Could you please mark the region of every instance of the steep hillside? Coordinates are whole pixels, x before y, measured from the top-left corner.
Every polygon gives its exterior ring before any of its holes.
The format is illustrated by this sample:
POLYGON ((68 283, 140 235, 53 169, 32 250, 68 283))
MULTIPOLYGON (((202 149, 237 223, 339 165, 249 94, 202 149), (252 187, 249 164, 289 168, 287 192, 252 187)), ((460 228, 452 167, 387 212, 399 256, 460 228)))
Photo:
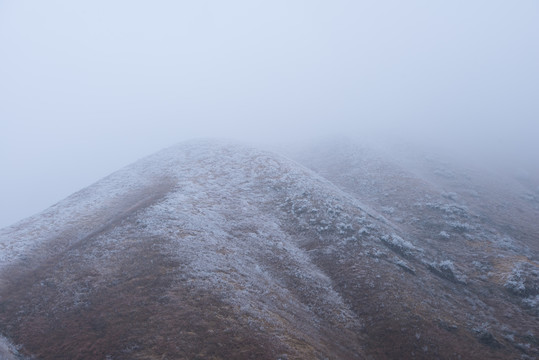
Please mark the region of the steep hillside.
MULTIPOLYGON (((538 291, 537 230, 525 220, 498 222, 504 216, 481 212, 483 194, 469 192, 474 204, 455 201, 461 193, 440 191, 437 184, 383 160, 371 157, 357 148, 337 149, 330 147, 298 157, 312 171, 287 158, 246 147, 218 142, 188 142, 155 154, 117 172, 35 216, 0 231, 0 332, 24 355, 42 359, 348 359, 444 358, 488 359, 531 358, 538 355, 538 291), (508 223, 515 229, 505 230, 508 223)), ((534 217, 533 207, 521 209, 525 216, 534 217)))
POLYGON ((481 342, 494 347, 513 347, 522 351, 522 356, 537 356, 538 347, 537 334, 539 327, 539 189, 534 178, 523 179, 475 167, 464 167, 416 152, 409 148, 387 151, 377 151, 350 141, 320 143, 294 155, 297 160, 326 178, 349 194, 361 200, 372 209, 382 214, 389 223, 398 224, 401 236, 411 239, 424 250, 424 263, 432 273, 458 284, 448 294, 440 295, 438 302, 448 295, 453 303, 442 306, 463 330, 475 333, 481 342))

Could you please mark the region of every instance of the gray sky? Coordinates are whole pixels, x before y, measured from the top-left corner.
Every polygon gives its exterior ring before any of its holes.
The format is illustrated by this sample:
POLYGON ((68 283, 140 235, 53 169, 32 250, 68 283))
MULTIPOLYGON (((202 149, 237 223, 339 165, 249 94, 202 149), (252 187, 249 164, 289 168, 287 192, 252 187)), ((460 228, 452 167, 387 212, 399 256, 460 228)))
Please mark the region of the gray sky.
POLYGON ((303 139, 331 134, 395 137, 438 143, 537 165, 539 122, 539 1, 533 0, 315 1, 283 0, 261 1, 140 1, 126 0, 60 1, 0 0, 0 228, 33 214, 128 163, 176 142, 195 137, 227 137, 260 141, 303 139))

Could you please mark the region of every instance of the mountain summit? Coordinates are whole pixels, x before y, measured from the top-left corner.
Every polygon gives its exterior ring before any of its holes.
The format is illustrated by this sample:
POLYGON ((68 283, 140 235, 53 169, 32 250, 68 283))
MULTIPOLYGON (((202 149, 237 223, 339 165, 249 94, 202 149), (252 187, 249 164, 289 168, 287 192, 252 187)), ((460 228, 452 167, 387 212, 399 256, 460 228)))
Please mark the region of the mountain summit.
POLYGON ((484 359, 531 358, 539 356, 539 269, 538 248, 539 190, 528 183, 487 181, 481 173, 465 172, 434 160, 412 157, 408 166, 354 144, 324 144, 286 157, 244 146, 216 141, 192 141, 175 146, 143 159, 74 194, 41 213, 0 230, 0 344, 0 356, 9 359, 277 359, 484 359))

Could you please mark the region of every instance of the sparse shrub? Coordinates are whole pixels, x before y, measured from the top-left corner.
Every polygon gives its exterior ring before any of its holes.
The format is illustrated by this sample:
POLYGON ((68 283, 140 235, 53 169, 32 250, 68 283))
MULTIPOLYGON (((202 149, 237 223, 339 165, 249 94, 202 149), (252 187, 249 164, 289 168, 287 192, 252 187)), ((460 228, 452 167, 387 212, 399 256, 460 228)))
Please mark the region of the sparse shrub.
POLYGON ((458 330, 458 326, 452 322, 441 319, 438 319, 438 326, 447 331, 453 332, 457 330, 458 330))
POLYGON ((502 346, 501 345, 494 337, 490 331, 490 328, 488 323, 482 323, 482 324, 472 329, 474 333, 480 342, 484 344, 494 348, 498 348, 502 346))
POLYGON ((511 250, 517 250, 518 248, 512 238, 506 235, 502 237, 496 237, 494 241, 497 245, 504 249, 511 250))
POLYGON ((472 265, 478 270, 485 273, 491 270, 491 266, 487 263, 483 263, 478 261, 472 261, 472 265))
POLYGON ((385 206, 381 208, 382 212, 385 214, 390 215, 394 214, 395 210, 395 208, 393 207, 387 206, 385 206))
POLYGON ((404 255, 412 255, 414 251, 418 249, 410 242, 406 240, 395 234, 391 235, 385 235, 381 237, 382 242, 390 248, 404 255))
POLYGON ((452 261, 448 260, 444 260, 439 263, 439 268, 444 271, 450 272, 454 274, 455 270, 454 264, 452 261))
POLYGON ((351 235, 354 231, 354 229, 352 225, 350 224, 346 224, 341 222, 337 224, 337 228, 340 235, 351 235))
POLYGON ((450 200, 456 201, 458 197, 456 193, 454 192, 445 192, 441 194, 442 196, 443 197, 450 200))
POLYGON ((436 265, 436 269, 446 277, 451 279, 455 279, 455 271, 456 273, 455 267, 453 262, 449 260, 446 260, 442 261, 436 265))
POLYGON ((458 217, 463 218, 470 218, 469 212, 466 206, 455 204, 447 204, 436 202, 429 202, 424 204, 429 208, 440 211, 447 217, 454 219, 458 217))
POLYGON ((448 280, 457 282, 466 283, 466 275, 459 273, 454 264, 451 260, 444 260, 437 263, 433 262, 431 263, 427 263, 428 269, 437 275, 448 280))
POLYGON ((520 262, 513 267, 512 271, 507 277, 504 287, 510 292, 515 295, 523 297, 531 297, 539 294, 539 269, 531 264, 524 262, 520 262))
POLYGON ((504 287, 512 293, 521 296, 525 294, 526 290, 522 274, 521 273, 520 269, 513 269, 512 273, 510 275, 504 285, 504 287))
POLYGON ((448 234, 446 231, 442 231, 439 233, 439 237, 443 239, 447 239, 446 240, 450 238, 449 232, 448 234))
POLYGON ((465 223, 458 221, 451 221, 446 223, 455 231, 459 233, 469 232, 470 231, 474 230, 473 226, 467 223, 465 223))
POLYGON ((358 232, 360 236, 366 236, 370 234, 370 231, 365 227, 361 227, 358 232))
POLYGON ((416 274, 415 269, 406 262, 403 260, 397 257, 396 256, 393 260, 394 263, 401 268, 406 271, 410 273, 415 275, 416 274))
POLYGON ((539 312, 539 295, 537 295, 524 299, 523 300, 524 305, 534 311, 538 316, 539 312))

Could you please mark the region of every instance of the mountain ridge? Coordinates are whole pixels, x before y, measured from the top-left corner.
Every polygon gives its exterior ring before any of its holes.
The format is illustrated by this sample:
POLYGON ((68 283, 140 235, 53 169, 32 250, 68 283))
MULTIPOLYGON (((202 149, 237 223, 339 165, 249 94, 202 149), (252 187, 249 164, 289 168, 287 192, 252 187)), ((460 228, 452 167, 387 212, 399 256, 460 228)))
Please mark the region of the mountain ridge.
MULTIPOLYGON (((393 213, 373 201, 373 186, 353 189, 338 179, 346 171, 333 171, 334 178, 282 156, 227 142, 197 141, 177 145, 143 159, 70 196, 44 212, 1 230, 0 307, 1 333, 20 345, 23 353, 45 359, 130 358, 397 358, 405 354, 411 358, 482 358, 505 358, 510 354, 536 356, 534 316, 503 298, 532 331, 528 348, 515 349, 527 335, 514 331, 515 345, 503 337, 502 328, 489 322, 500 322, 497 308, 485 303, 475 279, 461 263, 439 255, 439 249, 455 249, 425 242, 421 226, 410 226, 411 221, 399 221, 393 213), (478 313, 470 317, 458 310, 460 305, 478 313)), ((429 211, 461 213, 462 209, 421 205, 429 211)), ((517 254, 534 266, 534 256, 515 249, 517 254)), ((393 175, 392 182, 397 185, 401 178, 393 175)))

